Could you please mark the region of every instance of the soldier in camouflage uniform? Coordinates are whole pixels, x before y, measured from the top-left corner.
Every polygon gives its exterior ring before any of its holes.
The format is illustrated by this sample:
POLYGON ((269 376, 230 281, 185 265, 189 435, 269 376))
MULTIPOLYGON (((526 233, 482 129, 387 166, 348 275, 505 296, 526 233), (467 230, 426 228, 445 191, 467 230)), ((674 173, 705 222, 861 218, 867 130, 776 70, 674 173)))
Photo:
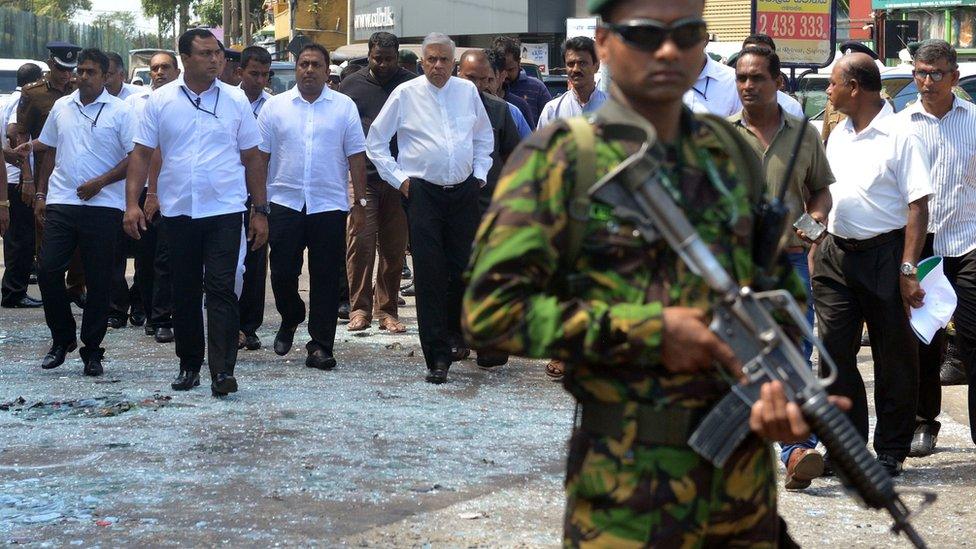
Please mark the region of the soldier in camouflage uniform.
MULTIPOLYGON (((580 424, 569 443, 564 545, 622 547, 778 546, 789 540, 776 509, 774 462, 766 440, 803 440, 809 432, 796 404, 787 403, 779 384, 767 384, 752 411, 750 426, 759 435, 748 438, 719 470, 688 448, 687 438, 705 412, 729 390, 729 383, 714 364, 734 374, 740 368, 731 350, 707 329, 706 316, 714 296, 663 241, 648 246, 631 225, 615 217, 607 206, 589 202, 578 255, 569 250, 571 211, 579 148, 565 122, 535 133, 512 154, 476 239, 464 302, 464 328, 472 346, 537 358, 566 360, 565 388, 580 402, 580 424)), ((713 132, 682 107, 681 97, 696 79, 707 33, 701 20, 699 28, 681 27, 659 42, 622 27, 601 26, 597 31, 598 50, 614 76, 613 96, 595 116, 597 180, 639 147, 602 134, 608 124, 630 123, 657 134, 672 195, 729 272, 745 285, 753 278, 751 204, 764 182, 737 180, 736 163, 713 132)), ((590 10, 611 24, 640 18, 667 22, 702 17, 703 0, 589 0, 590 10)), ((797 295, 804 296, 797 278, 792 279, 797 295)))

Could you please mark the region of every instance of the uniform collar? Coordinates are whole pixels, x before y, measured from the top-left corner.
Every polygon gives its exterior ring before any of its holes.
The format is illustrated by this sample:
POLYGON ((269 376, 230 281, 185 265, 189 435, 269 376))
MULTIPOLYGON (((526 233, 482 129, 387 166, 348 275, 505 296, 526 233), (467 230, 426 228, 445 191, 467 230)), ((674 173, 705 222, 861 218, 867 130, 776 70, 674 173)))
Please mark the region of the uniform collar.
POLYGON ((605 103, 596 111, 595 116, 602 122, 608 124, 621 124, 637 126, 644 130, 650 136, 656 136, 656 131, 652 124, 645 118, 629 106, 618 100, 615 93, 611 93, 605 103))
MULTIPOLYGON (((322 101, 332 101, 333 97, 334 91, 326 85, 316 100, 311 103, 312 104, 318 103, 322 101)), ((307 102, 302 96, 296 84, 286 92, 290 97, 292 101, 307 102)))
MULTIPOLYGON (((263 88, 260 95, 255 101, 247 100, 252 104, 262 102, 266 100, 272 96, 265 90, 263 88)), ((238 86, 243 92, 243 84, 238 86)), ((246 92, 245 95, 246 97, 246 92)))
MULTIPOLYGON (((196 95, 186 84, 183 72, 181 73, 175 82, 189 93, 196 95)), ((210 87, 199 95, 201 96, 212 92, 219 87, 221 83, 219 78, 215 78, 210 87)))
POLYGON ((882 107, 878 114, 874 117, 867 127, 859 133, 855 131, 852 120, 849 116, 844 123, 844 130, 853 136, 855 139, 870 134, 873 130, 886 135, 890 133, 891 129, 886 121, 894 112, 893 108, 888 101, 882 99, 882 107))
MULTIPOLYGON (((917 114, 935 119, 935 116, 927 112, 922 104, 921 97, 920 94, 917 100, 905 109, 912 118, 917 114)), ((952 106, 946 116, 958 110, 970 110, 970 104, 966 101, 954 95, 952 106)))
MULTIPOLYGON (((102 93, 97 96, 95 100, 91 103, 89 105, 97 103, 108 103, 110 99, 115 97, 110 94, 107 89, 103 88, 102 93)), ((70 96, 72 101, 76 103, 81 107, 85 107, 87 105, 83 105, 80 99, 80 90, 74 90, 70 96)))

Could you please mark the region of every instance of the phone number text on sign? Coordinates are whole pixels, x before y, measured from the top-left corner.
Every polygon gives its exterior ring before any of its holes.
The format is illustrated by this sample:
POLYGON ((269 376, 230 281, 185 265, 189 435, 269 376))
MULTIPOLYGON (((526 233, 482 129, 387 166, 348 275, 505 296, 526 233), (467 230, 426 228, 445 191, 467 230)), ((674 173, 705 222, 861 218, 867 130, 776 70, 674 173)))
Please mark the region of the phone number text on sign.
POLYGON ((815 14, 772 12, 757 12, 756 17, 756 32, 769 35, 775 40, 829 40, 830 24, 830 14, 815 14))

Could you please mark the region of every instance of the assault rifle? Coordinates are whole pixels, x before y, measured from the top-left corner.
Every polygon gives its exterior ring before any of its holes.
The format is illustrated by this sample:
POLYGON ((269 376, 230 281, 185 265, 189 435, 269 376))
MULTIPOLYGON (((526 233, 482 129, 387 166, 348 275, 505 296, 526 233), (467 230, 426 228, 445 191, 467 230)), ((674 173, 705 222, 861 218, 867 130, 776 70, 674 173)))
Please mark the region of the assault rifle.
MULTIPOLYGON (((787 398, 798 404, 806 421, 826 448, 835 472, 861 503, 871 508, 886 510, 894 520, 893 533, 903 533, 915 547, 926 547, 924 542, 909 522, 911 513, 894 488, 893 480, 867 449, 864 441, 847 416, 829 401, 826 389, 836 378, 836 366, 812 331, 795 299, 785 290, 756 291, 748 287, 740 287, 721 265, 662 184, 660 164, 653 147, 655 137, 639 127, 627 125, 604 126, 605 135, 629 134, 628 140, 642 143, 641 148, 594 185, 589 192, 590 199, 611 206, 615 215, 635 225, 645 242, 654 243, 663 238, 687 266, 720 297, 714 305, 711 330, 730 346, 743 365, 744 382, 732 384, 731 390, 702 421, 689 440, 690 447, 717 467, 722 467, 734 450, 750 432, 748 421, 752 405, 758 400, 762 384, 777 380, 783 385, 787 398), (793 341, 773 318, 776 313, 785 314, 819 350, 821 367, 826 367, 827 376, 818 380, 793 341)), ((780 212, 777 217, 782 217, 782 205, 773 204, 758 210, 780 212)), ((935 493, 924 493, 923 508, 935 501, 935 493)), ((759 222, 758 226, 788 226, 779 219, 772 223, 759 222)), ((768 252, 779 256, 779 246, 768 252)), ((779 238, 765 239, 774 242, 779 238)))

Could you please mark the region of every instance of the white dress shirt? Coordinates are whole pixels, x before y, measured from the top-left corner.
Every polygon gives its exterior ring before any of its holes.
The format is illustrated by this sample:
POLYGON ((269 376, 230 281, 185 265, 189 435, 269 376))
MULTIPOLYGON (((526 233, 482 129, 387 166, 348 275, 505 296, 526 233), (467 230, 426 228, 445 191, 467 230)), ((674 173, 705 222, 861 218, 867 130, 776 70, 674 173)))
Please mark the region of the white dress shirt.
POLYGON ((261 110, 265 104, 267 100, 273 96, 266 91, 262 89, 261 93, 258 98, 254 101, 249 100, 251 108, 252 113, 257 119, 261 110))
POLYGON ((800 119, 804 119, 805 114, 801 104, 794 98, 788 94, 778 90, 777 93, 777 102, 782 107, 783 111, 800 119))
POLYGON ((369 129, 367 139, 367 155, 383 179, 398 189, 403 181, 409 178, 419 178, 438 185, 454 185, 464 181, 473 174, 475 178, 485 181, 492 164, 493 134, 489 119, 476 88, 471 82, 452 76, 442 88, 437 88, 424 76, 404 83, 394 89, 369 129), (397 136, 398 156, 395 160, 390 151, 390 138, 397 136))
POLYGON ((202 218, 244 211, 247 194, 244 169, 240 153, 258 146, 262 140, 248 100, 241 89, 216 81, 199 96, 187 87, 182 74, 178 79, 157 89, 148 97, 135 142, 150 148, 160 147, 163 161, 158 181, 158 192, 161 214, 166 217, 183 216, 202 218))
POLYGON ((116 97, 122 100, 125 100, 134 95, 149 95, 149 89, 144 86, 138 86, 127 83, 123 83, 120 92, 116 97))
POLYGON ((581 103, 575 90, 570 90, 547 102, 539 116, 537 124, 537 130, 542 128, 556 120, 563 118, 571 118, 595 111, 601 107, 607 99, 607 94, 596 87, 585 105, 581 103))
POLYGON ((690 90, 683 95, 683 102, 693 111, 699 113, 710 113, 726 118, 740 112, 742 107, 736 86, 735 70, 717 61, 706 55, 706 62, 697 80, 690 90))
MULTIPOLYGON (((7 100, 0 109, 0 121, 3 125, 1 136, 6 139, 5 143, 9 143, 9 137, 7 134, 7 126, 12 123, 16 123, 16 113, 21 94, 21 90, 19 86, 7 99, 7 100)), ((20 168, 6 162, 7 180, 8 184, 19 184, 20 168)))
POLYGON ((262 138, 261 150, 271 155, 268 178, 268 197, 270 202, 298 211, 306 208, 307 214, 338 210, 349 211, 348 192, 349 170, 348 157, 365 151, 366 145, 361 122, 356 105, 349 97, 326 87, 313 103, 306 102, 296 86, 267 100, 258 118, 258 124, 262 138))
POLYGON ((923 142, 931 168, 930 175, 933 193, 929 201, 929 233, 934 233, 934 251, 937 255, 956 257, 964 255, 976 248, 976 105, 956 97, 950 110, 943 118, 939 119, 925 111, 920 100, 909 106, 898 115, 923 142))
POLYGON ((890 104, 885 101, 881 111, 862 132, 856 133, 850 117, 832 132, 826 148, 827 157, 836 180, 830 187, 833 205, 828 222, 828 232, 846 239, 865 240, 906 226, 909 203, 931 194, 929 163, 925 156, 924 147, 919 138, 905 128, 904 120, 896 117, 890 104))
POLYGON ((90 200, 84 201, 76 195, 77 188, 90 179, 100 176, 113 168, 133 150, 133 125, 131 108, 123 101, 104 90, 95 100, 86 106, 81 103, 80 92, 77 90, 55 102, 39 136, 38 140, 45 145, 56 148, 55 165, 49 180, 46 201, 48 205, 60 204, 110 207, 125 211, 124 179, 105 186, 90 200))

